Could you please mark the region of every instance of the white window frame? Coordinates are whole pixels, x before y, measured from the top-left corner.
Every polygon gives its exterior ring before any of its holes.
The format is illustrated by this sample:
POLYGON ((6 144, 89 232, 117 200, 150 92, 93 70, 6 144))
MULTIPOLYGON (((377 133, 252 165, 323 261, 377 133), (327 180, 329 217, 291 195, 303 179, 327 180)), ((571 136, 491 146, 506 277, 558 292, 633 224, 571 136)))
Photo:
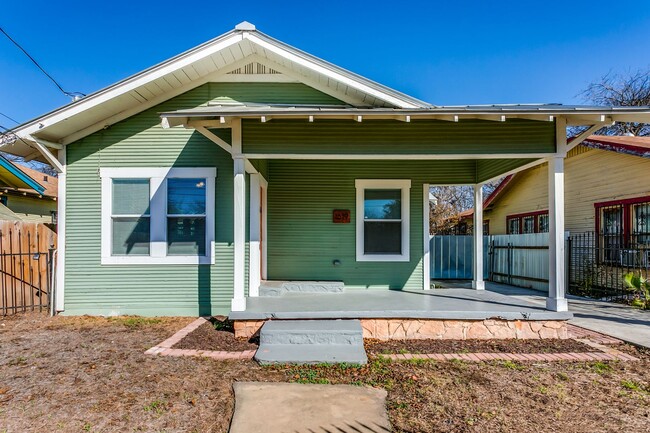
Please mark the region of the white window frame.
POLYGON ((215 232, 215 189, 216 167, 168 168, 150 168, 121 167, 117 168, 100 168, 101 188, 101 265, 188 265, 215 264, 214 244, 215 232), (192 255, 167 255, 167 178, 206 178, 206 244, 204 256, 192 255), (150 255, 118 256, 112 255, 112 179, 150 179, 150 255))
POLYGON ((356 261, 361 262, 410 262, 410 196, 411 180, 407 179, 355 179, 356 195, 356 261), (402 243, 401 249, 403 254, 366 254, 364 250, 364 193, 366 189, 401 189, 402 243))

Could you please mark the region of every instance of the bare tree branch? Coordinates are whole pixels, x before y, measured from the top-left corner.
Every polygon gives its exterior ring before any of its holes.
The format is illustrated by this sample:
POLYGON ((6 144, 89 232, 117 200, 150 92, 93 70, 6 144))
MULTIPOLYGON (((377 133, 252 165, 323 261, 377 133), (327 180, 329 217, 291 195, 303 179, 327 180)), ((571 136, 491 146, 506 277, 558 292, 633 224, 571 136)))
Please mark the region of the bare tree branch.
MULTIPOLYGON (((596 82, 590 84, 581 94, 585 102, 597 105, 608 106, 650 106, 650 68, 626 74, 615 74, 609 73, 596 82)), ((606 135, 623 135, 650 136, 650 124, 629 122, 627 123, 617 123, 613 126, 601 129, 595 134, 606 135)), ((577 131, 570 131, 571 135, 577 131)))

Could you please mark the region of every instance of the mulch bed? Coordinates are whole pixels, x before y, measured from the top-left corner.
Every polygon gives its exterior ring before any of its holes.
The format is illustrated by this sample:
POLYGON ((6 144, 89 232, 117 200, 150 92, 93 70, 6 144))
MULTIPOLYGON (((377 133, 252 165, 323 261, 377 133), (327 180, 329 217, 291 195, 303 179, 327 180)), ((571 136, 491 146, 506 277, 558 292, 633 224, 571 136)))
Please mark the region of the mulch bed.
POLYGON ((596 349, 572 339, 519 340, 515 339, 495 340, 442 340, 432 339, 410 340, 394 340, 386 341, 367 339, 365 343, 366 351, 370 354, 397 354, 401 353, 422 354, 445 353, 553 353, 576 352, 594 352, 596 349))
POLYGON ((217 351, 238 352, 248 350, 256 350, 258 345, 256 340, 239 339, 235 338, 233 324, 225 318, 218 317, 212 319, 199 327, 173 346, 174 349, 188 349, 217 351))

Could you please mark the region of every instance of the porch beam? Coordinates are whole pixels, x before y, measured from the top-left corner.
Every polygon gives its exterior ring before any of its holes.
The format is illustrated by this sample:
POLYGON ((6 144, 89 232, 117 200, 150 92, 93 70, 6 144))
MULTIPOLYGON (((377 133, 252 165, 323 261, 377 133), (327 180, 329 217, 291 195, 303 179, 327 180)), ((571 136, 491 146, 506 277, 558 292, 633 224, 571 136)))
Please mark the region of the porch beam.
POLYGON ((472 287, 477 290, 485 290, 485 283, 483 279, 483 224, 483 185, 477 183, 474 187, 474 211, 473 244, 474 248, 473 278, 472 287))
MULTIPOLYGON (((208 139, 229 153, 233 155, 233 147, 224 140, 219 137, 211 131, 205 127, 196 125, 198 126, 194 126, 194 129, 208 139)), ((233 127, 233 143, 234 141, 234 129, 233 127)), ((241 154, 241 149, 238 153, 241 154)))
POLYGON ((580 144, 586 139, 601 128, 612 125, 612 123, 598 123, 591 126, 583 132, 576 136, 569 142, 565 145, 566 153, 580 144))
MULTIPOLYGON (((548 175, 549 181, 548 186, 549 208, 549 279, 548 296, 546 302, 546 309, 558 312, 568 311, 568 303, 565 297, 565 236, 564 229, 565 225, 564 204, 564 156, 556 156, 548 159, 548 175)), ((566 136, 563 143, 558 140, 558 145, 566 143, 566 136)))
POLYGON ((233 120, 232 137, 232 151, 234 163, 234 181, 233 185, 234 191, 234 247, 233 270, 234 274, 233 281, 233 298, 231 302, 231 311, 246 311, 245 284, 245 233, 246 217, 245 204, 246 200, 245 179, 245 159, 241 153, 242 147, 241 120, 233 120))
POLYGON ((302 160, 446 160, 469 159, 479 160, 486 159, 532 159, 547 158, 552 156, 556 153, 535 153, 481 154, 477 155, 459 154, 298 154, 276 153, 263 154, 261 153, 247 153, 243 155, 248 159, 279 159, 302 160))
MULTIPOLYGON (((32 135, 33 136, 28 136, 28 139, 33 142, 34 146, 43 156, 47 161, 58 173, 64 173, 64 168, 57 156, 54 155, 46 146, 46 142, 32 135)), ((63 150, 63 146, 62 148, 57 150, 63 150)))

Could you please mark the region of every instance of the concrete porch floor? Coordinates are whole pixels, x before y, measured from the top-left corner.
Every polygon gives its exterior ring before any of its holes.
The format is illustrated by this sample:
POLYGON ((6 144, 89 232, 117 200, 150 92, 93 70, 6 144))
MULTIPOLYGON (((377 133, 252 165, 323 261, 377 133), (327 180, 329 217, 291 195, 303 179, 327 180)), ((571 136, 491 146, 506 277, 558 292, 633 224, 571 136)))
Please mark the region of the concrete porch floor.
POLYGON ((230 312, 229 319, 236 320, 294 319, 345 319, 398 318, 464 320, 483 320, 496 318, 506 320, 567 320, 573 317, 572 313, 549 311, 539 304, 514 296, 498 293, 499 285, 486 284, 488 290, 478 291, 469 288, 472 283, 461 282, 445 283, 450 288, 437 288, 426 291, 388 290, 364 291, 350 291, 342 293, 322 294, 287 294, 275 297, 248 297, 246 311, 230 312))

